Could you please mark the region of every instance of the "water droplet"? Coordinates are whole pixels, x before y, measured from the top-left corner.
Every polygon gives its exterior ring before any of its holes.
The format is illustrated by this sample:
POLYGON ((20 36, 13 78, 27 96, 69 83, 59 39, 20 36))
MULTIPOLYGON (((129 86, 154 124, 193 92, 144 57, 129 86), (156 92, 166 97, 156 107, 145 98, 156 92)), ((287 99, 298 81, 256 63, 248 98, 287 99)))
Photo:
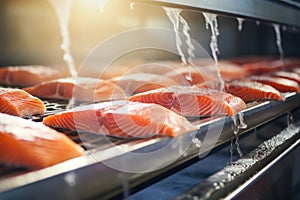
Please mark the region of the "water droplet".
POLYGON ((243 23, 245 19, 241 18, 237 18, 238 24, 238 30, 241 31, 242 31, 243 25, 243 23))
POLYGON ((134 2, 130 2, 130 10, 133 10, 134 8, 135 3, 134 2))
POLYGON ((76 174, 72 172, 68 173, 64 176, 64 178, 65 182, 67 183, 69 187, 74 187, 76 184, 76 174))

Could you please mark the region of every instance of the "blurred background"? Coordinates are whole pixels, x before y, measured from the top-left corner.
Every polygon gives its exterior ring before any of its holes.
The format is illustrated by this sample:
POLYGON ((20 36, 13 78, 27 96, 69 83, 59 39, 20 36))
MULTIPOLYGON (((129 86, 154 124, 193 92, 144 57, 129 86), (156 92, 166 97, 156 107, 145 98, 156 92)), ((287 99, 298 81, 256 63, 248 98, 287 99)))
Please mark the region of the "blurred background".
MULTIPOLYGON (((2 0, 0 3, 0 23, 1 27, 0 36, 0 66, 13 65, 39 64, 50 65, 64 65, 62 58, 63 53, 60 48, 61 38, 58 22, 54 10, 47 0, 2 0)), ((172 25, 162 8, 158 6, 139 3, 135 3, 133 10, 130 10, 129 1, 115 0, 108 1, 101 13, 96 0, 74 0, 72 6, 69 27, 71 42, 71 52, 74 58, 76 66, 79 66, 90 52, 100 43, 118 33, 136 28, 151 27, 160 27, 172 29, 172 25)), ((244 20, 242 31, 238 31, 238 23, 236 18, 219 16, 218 21, 220 34, 218 41, 220 53, 219 57, 223 59, 248 55, 268 55, 279 56, 278 50, 276 44, 275 33, 271 24, 262 23, 258 24, 256 21, 244 20)), ((206 29, 202 13, 197 11, 189 11, 183 10, 182 15, 186 20, 191 28, 191 37, 196 40, 209 52, 210 30, 206 29)), ((283 49, 286 56, 300 56, 300 31, 289 27, 283 27, 281 32, 283 49)), ((170 59, 165 55, 151 55, 159 52, 152 52, 147 54, 143 54, 142 59, 170 59)), ((138 52, 134 56, 138 56, 138 52)))

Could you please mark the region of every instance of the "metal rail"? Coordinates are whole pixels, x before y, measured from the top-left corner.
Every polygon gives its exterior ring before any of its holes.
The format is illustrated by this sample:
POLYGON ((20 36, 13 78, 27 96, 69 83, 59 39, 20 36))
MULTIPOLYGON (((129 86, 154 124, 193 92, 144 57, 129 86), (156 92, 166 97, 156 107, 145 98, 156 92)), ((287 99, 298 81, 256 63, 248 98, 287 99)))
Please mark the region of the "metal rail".
POLYGON ((241 1, 233 0, 131 0, 133 1, 159 5, 162 6, 167 6, 181 8, 183 9, 196 10, 215 13, 219 14, 245 18, 264 21, 274 23, 287 25, 289 26, 300 27, 300 11, 295 7, 290 6, 278 3, 278 2, 263 0, 245 0, 241 1))

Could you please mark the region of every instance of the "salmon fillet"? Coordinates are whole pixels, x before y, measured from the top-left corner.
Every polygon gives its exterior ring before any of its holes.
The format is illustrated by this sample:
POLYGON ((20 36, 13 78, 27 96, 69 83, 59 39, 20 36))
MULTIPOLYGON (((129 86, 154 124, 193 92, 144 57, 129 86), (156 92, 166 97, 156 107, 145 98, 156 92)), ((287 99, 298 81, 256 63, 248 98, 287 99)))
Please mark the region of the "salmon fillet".
POLYGON ((225 84, 225 89, 227 92, 239 97, 245 101, 246 103, 254 101, 265 100, 282 100, 282 98, 280 92, 271 86, 269 85, 263 84, 259 82, 254 81, 250 81, 236 80, 237 81, 230 82, 225 84))
POLYGON ((0 84, 12 86, 19 86, 23 87, 32 86, 38 84, 42 82, 47 81, 54 79, 60 78, 64 76, 64 74, 58 70, 54 68, 43 66, 8 66, 10 67, 6 67, 0 68, 0 84))
POLYGON ((283 61, 278 60, 270 62, 268 62, 266 61, 254 63, 249 63, 242 65, 242 69, 243 67, 249 74, 254 75, 259 75, 261 74, 274 72, 280 70, 281 70, 285 67, 284 66, 282 62, 283 61))
POLYGON ((68 77, 66 78, 58 79, 42 83, 32 87, 31 86, 23 89, 33 95, 43 98, 68 99, 66 100, 73 98, 78 101, 94 102, 98 101, 102 101, 114 99, 124 99, 125 95, 124 91, 113 83, 103 80, 95 78, 81 77, 68 77))
POLYGON ((2 88, 0 88, 0 112, 18 116, 22 117, 35 115, 42 114, 44 113, 46 108, 45 107, 44 103, 39 99, 20 89, 2 88))
POLYGON ((184 116, 201 116, 220 115, 224 114, 232 116, 246 108, 245 102, 240 98, 227 93, 215 90, 209 90, 201 88, 195 88, 187 86, 175 86, 172 87, 154 90, 147 92, 134 95, 128 99, 131 101, 149 103, 155 103, 163 106, 174 111, 175 112, 184 116))
POLYGON ((245 57, 239 57, 231 59, 230 58, 230 62, 232 62, 239 65, 254 63, 263 62, 270 62, 277 59, 274 58, 276 57, 271 57, 255 56, 247 56, 245 57))
POLYGON ((159 105, 120 100, 116 101, 98 103, 74 108, 70 110, 45 117, 42 122, 47 126, 56 127, 61 127, 73 130, 83 130, 107 135, 111 135, 121 137, 149 137, 155 135, 175 137, 174 136, 196 129, 186 118, 185 118, 159 105))
POLYGON ((172 86, 173 85, 179 85, 177 82, 167 77, 158 74, 144 73, 137 73, 135 74, 129 74, 117 77, 110 79, 110 81, 116 84, 122 88, 126 93, 129 96, 134 94, 143 92, 159 88, 172 86))
POLYGON ((299 75, 300 75, 300 68, 296 67, 292 67, 290 70, 290 71, 299 75))
POLYGON ((268 75, 263 75, 259 76, 251 76, 247 79, 254 81, 269 85, 281 92, 299 92, 299 86, 297 82, 284 78, 270 76, 268 75))
POLYGON ((212 78, 209 73, 207 73, 206 69, 199 67, 192 67, 186 66, 182 66, 165 74, 163 75, 175 81, 180 85, 187 86, 203 82, 207 81, 212 79, 212 78))
POLYGON ((83 149, 63 134, 56 131, 40 123, 27 120, 21 118, 0 113, 0 145, 1 147, 0 162, 5 165, 26 167, 32 169, 38 169, 50 166, 81 155, 83 154, 83 149))
MULTIPOLYGON (((226 61, 219 61, 218 65, 219 67, 220 73, 223 80, 241 79, 249 75, 249 72, 243 68, 236 64, 226 61)), ((212 64, 214 65, 209 65, 204 67, 207 68, 208 71, 212 71, 216 81, 217 72, 216 65, 217 64, 212 64)))
POLYGON ((296 82, 299 84, 300 84, 300 75, 294 72, 280 71, 278 71, 273 73, 270 75, 277 77, 288 79, 296 82))

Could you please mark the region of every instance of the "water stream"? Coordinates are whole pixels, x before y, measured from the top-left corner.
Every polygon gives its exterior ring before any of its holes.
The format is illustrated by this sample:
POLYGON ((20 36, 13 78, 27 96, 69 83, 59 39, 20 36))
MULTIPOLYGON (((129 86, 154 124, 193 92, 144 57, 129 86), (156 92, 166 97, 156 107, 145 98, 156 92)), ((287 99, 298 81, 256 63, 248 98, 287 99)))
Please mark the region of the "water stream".
POLYGON ((210 48, 212 53, 213 59, 214 59, 217 71, 217 75, 220 83, 220 90, 223 91, 224 91, 224 81, 222 78, 218 61, 218 57, 217 54, 219 54, 219 50, 218 45, 217 38, 220 34, 218 28, 217 15, 215 14, 203 12, 203 15, 205 19, 206 24, 206 28, 211 30, 211 37, 210 48))
POLYGON ((63 59, 67 66, 69 70, 71 76, 77 76, 77 71, 75 67, 74 60, 71 54, 70 47, 70 39, 68 27, 72 2, 72 0, 49 0, 49 1, 54 9, 58 20, 59 21, 59 25, 62 38, 62 41, 61 48, 64 52, 63 59))
MULTIPOLYGON (((195 49, 194 45, 192 43, 191 37, 189 32, 190 28, 187 22, 180 14, 182 10, 181 9, 164 7, 162 8, 165 10, 166 14, 173 25, 173 28, 175 33, 176 41, 176 45, 177 51, 181 58, 182 64, 185 66, 191 67, 194 66, 193 61, 195 57, 195 52, 194 54, 195 49), (185 38, 185 43, 183 43, 181 39, 180 34, 183 34, 185 38)), ((186 79, 191 82, 192 80, 191 72, 185 76, 186 79)))
POLYGON ((108 0, 98 0, 98 4, 100 12, 103 13, 104 11, 105 4, 106 4, 108 0))
POLYGON ((284 52, 282 47, 282 43, 280 31, 280 26, 277 24, 272 24, 276 35, 276 44, 280 55, 280 59, 283 63, 284 61, 284 52))

